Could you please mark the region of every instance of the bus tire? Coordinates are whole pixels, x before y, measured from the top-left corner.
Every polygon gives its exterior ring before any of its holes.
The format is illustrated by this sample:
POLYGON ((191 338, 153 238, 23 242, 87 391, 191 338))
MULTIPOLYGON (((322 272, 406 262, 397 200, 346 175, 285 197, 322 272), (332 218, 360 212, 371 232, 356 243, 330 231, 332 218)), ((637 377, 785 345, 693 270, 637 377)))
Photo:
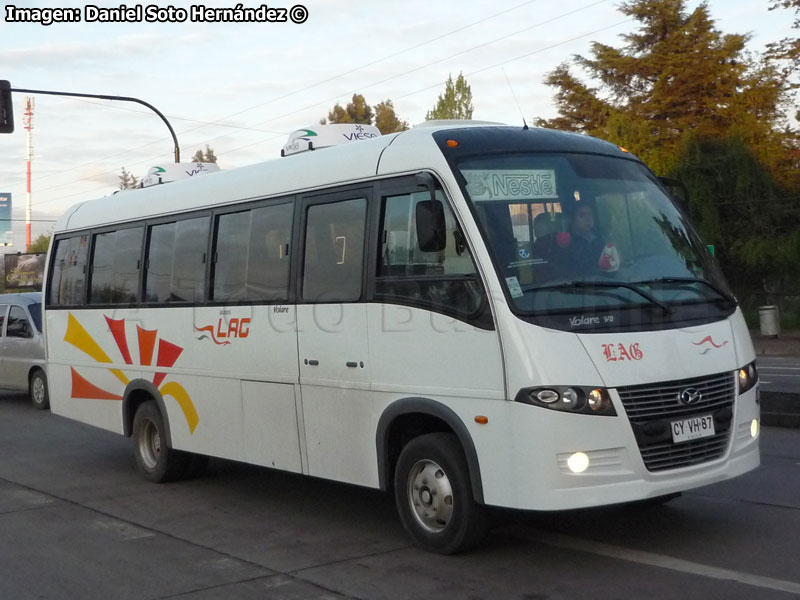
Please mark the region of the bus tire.
POLYGON ((41 411, 49 408, 49 395, 46 375, 42 370, 38 369, 31 374, 29 385, 29 397, 33 406, 41 411))
POLYGON ((415 544, 423 549, 442 554, 451 554, 467 550, 481 541, 487 532, 487 523, 483 506, 474 501, 466 458, 456 436, 448 433, 431 433, 414 438, 402 449, 397 462, 394 477, 394 490, 397 509, 403 526, 415 544))
POLYGON ((139 406, 134 417, 132 437, 134 446, 134 453, 138 470, 147 480, 157 483, 172 481, 181 478, 186 471, 189 461, 189 455, 171 448, 167 445, 167 438, 162 415, 155 401, 149 400, 139 406))

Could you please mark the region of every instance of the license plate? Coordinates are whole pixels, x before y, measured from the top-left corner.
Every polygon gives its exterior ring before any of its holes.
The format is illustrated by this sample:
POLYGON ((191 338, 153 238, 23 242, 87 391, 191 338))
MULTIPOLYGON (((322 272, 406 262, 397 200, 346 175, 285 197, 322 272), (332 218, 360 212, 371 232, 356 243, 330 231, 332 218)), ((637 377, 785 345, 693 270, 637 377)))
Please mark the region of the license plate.
POLYGON ((673 443, 678 443, 713 436, 715 433, 713 415, 703 415, 680 420, 672 421, 670 425, 672 434, 673 443))

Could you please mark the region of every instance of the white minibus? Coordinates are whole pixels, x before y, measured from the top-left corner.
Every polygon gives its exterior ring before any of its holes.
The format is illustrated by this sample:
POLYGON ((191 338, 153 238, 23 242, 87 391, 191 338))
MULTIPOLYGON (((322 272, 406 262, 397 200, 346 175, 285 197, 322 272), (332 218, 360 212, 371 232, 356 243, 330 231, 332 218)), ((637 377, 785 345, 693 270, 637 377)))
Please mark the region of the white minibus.
POLYGON ((45 291, 46 346, 52 412, 131 437, 140 473, 154 482, 175 480, 213 456, 393 492, 403 526, 417 546, 449 554, 475 545, 486 532, 486 506, 550 511, 639 501, 660 502, 686 490, 735 477, 759 465, 759 399, 755 354, 743 316, 713 256, 658 178, 626 149, 591 137, 542 129, 467 122, 434 122, 396 134, 378 136, 359 126, 305 129, 291 138, 282 159, 120 193, 74 206, 58 221, 48 261, 45 291), (336 137, 353 142, 320 149, 336 137))

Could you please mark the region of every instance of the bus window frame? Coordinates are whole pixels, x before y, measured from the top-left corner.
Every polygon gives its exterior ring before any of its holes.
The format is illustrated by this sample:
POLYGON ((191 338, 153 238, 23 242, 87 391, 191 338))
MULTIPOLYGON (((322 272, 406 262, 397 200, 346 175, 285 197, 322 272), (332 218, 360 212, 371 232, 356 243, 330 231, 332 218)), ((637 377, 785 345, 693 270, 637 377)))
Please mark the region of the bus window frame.
POLYGON ((213 211, 209 209, 203 209, 190 212, 178 213, 166 216, 144 220, 145 231, 141 273, 140 278, 139 302, 136 306, 149 308, 156 307, 170 307, 205 306, 208 302, 209 293, 210 259, 210 243, 213 224, 213 211), (196 301, 146 302, 146 277, 149 269, 150 242, 152 234, 152 227, 187 220, 204 217, 209 218, 209 226, 206 238, 205 252, 206 258, 204 267, 204 281, 202 298, 196 301))
POLYGON ((82 306, 101 308, 109 307, 118 308, 130 308, 142 305, 144 262, 143 258, 148 232, 146 222, 136 221, 90 229, 87 233, 90 237, 89 253, 87 261, 87 275, 86 286, 82 306), (137 300, 132 303, 94 303, 90 302, 94 271, 95 236, 138 227, 143 228, 142 238, 140 244, 138 278, 136 290, 137 300))
POLYGON ((208 264, 207 285, 204 306, 237 306, 260 305, 291 305, 296 304, 296 295, 294 281, 294 268, 298 258, 299 248, 297 244, 298 229, 297 224, 299 217, 298 212, 300 204, 299 196, 291 194, 245 201, 234 204, 230 204, 217 208, 212 211, 210 242, 208 253, 208 264), (216 300, 212 298, 213 286, 213 278, 216 274, 214 270, 216 259, 218 232, 218 219, 223 216, 266 207, 278 206, 286 204, 292 204, 292 217, 289 246, 289 274, 287 284, 287 298, 283 300, 246 300, 234 301, 216 300))
POLYGON ((296 258, 290 278, 295 296, 295 304, 366 304, 372 301, 368 293, 368 275, 374 260, 371 251, 372 240, 377 235, 373 226, 375 207, 375 181, 371 182, 319 190, 298 196, 297 208, 301 214, 295 214, 295 228, 299 230, 295 240, 297 245, 296 258), (362 250, 361 288, 359 298, 351 300, 336 300, 306 301, 303 297, 303 284, 308 216, 309 207, 336 203, 364 198, 366 205, 364 220, 364 246, 362 250))

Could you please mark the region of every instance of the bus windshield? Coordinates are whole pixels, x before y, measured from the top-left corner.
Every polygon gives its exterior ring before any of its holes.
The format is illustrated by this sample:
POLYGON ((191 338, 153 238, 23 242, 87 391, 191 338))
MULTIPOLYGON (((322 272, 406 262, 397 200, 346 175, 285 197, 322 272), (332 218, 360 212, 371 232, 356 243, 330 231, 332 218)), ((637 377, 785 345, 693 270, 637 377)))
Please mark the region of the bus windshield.
POLYGON ((668 313, 676 305, 711 303, 733 305, 734 300, 709 250, 701 241, 652 174, 636 160, 589 154, 565 153, 512 153, 464 158, 457 164, 467 197, 477 217, 501 279, 517 313, 527 315, 584 311, 624 310, 645 308, 668 313))

